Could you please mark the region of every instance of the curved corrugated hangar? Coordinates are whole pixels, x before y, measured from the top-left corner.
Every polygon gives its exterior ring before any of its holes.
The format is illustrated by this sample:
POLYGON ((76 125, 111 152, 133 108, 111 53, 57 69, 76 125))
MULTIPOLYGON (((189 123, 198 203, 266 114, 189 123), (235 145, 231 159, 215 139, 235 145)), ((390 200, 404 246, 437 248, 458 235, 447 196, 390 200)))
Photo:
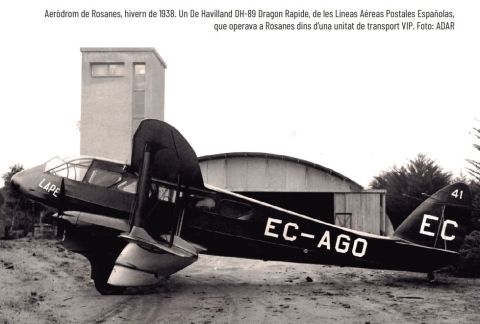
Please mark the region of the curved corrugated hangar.
POLYGON ((223 188, 294 211, 334 224, 379 235, 390 235, 393 231, 392 225, 385 212, 385 190, 365 190, 357 183, 335 171, 317 164, 288 156, 263 153, 241 152, 243 153, 225 153, 199 157, 199 161, 205 183, 223 188))

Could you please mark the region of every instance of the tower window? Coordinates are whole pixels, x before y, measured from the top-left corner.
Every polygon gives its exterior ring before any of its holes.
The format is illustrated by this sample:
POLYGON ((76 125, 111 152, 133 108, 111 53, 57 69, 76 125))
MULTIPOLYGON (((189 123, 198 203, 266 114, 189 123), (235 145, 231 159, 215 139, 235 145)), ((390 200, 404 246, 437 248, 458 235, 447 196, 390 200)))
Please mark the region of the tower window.
POLYGON ((124 63, 91 63, 91 76, 94 77, 120 77, 125 75, 125 68, 124 63))
POLYGON ((135 74, 138 75, 145 75, 145 64, 143 63, 136 63, 134 66, 135 70, 135 74))
POLYGON ((146 68, 145 63, 135 63, 134 66, 134 91, 143 91, 145 90, 146 72, 146 68))
POLYGON ((145 96, 146 74, 146 67, 145 63, 134 63, 133 68, 134 75, 133 82, 133 94, 132 124, 132 128, 134 132, 140 123, 145 117, 145 96))

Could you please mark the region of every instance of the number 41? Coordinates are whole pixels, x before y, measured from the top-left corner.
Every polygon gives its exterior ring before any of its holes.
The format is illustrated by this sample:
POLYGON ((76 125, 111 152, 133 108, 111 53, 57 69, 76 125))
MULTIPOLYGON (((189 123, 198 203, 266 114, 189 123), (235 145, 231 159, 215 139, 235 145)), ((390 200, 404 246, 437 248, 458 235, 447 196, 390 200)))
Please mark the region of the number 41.
POLYGON ((463 194, 463 190, 460 190, 460 191, 458 189, 454 190, 451 194, 451 196, 456 197, 454 198, 462 199, 463 194))

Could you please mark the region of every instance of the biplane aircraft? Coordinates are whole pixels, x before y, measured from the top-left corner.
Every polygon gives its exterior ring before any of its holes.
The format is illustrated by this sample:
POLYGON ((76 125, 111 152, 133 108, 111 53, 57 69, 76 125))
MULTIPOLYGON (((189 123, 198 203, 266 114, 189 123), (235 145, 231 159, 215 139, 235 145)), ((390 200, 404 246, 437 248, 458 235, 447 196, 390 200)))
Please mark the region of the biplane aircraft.
POLYGON ((82 157, 66 160, 54 159, 44 164, 16 174, 12 180, 12 185, 33 199, 56 209, 55 219, 64 230, 64 246, 70 250, 84 255, 91 263, 91 275, 97 289, 102 294, 120 293, 128 286, 152 285, 195 262, 200 253, 215 255, 258 259, 420 272, 432 275, 433 271, 450 264, 456 259, 460 247, 469 227, 471 208, 471 194, 466 184, 458 183, 445 187, 426 199, 396 230, 391 238, 361 232, 321 221, 310 215, 304 215, 284 209, 203 183, 202 177, 196 154, 186 140, 175 128, 164 122, 156 120, 144 120, 134 135, 130 165, 97 158, 82 157))

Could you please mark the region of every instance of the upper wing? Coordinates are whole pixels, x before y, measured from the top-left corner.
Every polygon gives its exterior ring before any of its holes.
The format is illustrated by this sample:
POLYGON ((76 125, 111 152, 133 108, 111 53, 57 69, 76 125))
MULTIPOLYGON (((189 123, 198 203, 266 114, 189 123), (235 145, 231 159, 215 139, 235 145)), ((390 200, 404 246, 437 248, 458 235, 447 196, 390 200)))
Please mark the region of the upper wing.
POLYGON ((199 188, 203 188, 203 179, 196 154, 185 138, 172 126, 162 121, 151 119, 147 119, 142 121, 134 136, 132 148, 131 165, 132 169, 137 172, 140 170, 143 161, 145 145, 148 144, 152 146, 152 151, 153 155, 151 163, 152 164, 151 177, 174 183, 179 183, 179 178, 182 185, 199 188))

